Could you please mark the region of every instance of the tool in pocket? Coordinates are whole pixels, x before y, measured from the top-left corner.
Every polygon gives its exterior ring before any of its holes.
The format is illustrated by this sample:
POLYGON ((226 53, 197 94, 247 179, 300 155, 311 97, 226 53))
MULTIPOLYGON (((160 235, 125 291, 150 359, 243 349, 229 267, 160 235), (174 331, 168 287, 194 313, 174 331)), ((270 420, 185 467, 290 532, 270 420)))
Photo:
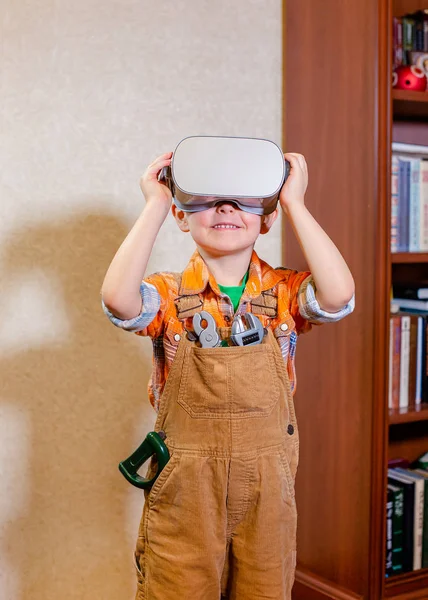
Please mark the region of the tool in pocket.
POLYGON ((236 316, 232 324, 231 339, 235 345, 244 346, 253 345, 261 343, 265 334, 265 331, 261 322, 256 316, 251 313, 244 313, 246 314, 236 316))
MULTIPOLYGON (((246 313, 243 315, 237 315, 234 319, 231 330, 231 340, 234 345, 243 346, 253 345, 261 343, 266 332, 259 318, 251 313, 246 313)), ((213 348, 219 346, 221 343, 220 337, 217 331, 216 323, 211 314, 206 311, 201 311, 200 313, 196 313, 193 318, 193 324, 194 332, 197 336, 202 348, 213 348), (205 321, 206 326, 202 327, 202 321, 205 321)))
POLYGON ((132 485, 141 489, 148 489, 152 486, 162 470, 168 462, 170 457, 168 449, 163 440, 167 437, 163 431, 155 432, 153 431, 148 433, 145 439, 142 443, 134 452, 130 457, 119 463, 119 470, 132 485), (139 468, 155 454, 157 458, 157 473, 150 479, 138 475, 139 468))
POLYGON ((193 315, 193 325, 194 331, 197 336, 200 343, 203 348, 213 348, 219 346, 221 342, 220 337, 217 331, 215 319, 213 318, 211 314, 206 311, 202 311, 193 315), (206 327, 202 327, 202 321, 206 321, 206 327))

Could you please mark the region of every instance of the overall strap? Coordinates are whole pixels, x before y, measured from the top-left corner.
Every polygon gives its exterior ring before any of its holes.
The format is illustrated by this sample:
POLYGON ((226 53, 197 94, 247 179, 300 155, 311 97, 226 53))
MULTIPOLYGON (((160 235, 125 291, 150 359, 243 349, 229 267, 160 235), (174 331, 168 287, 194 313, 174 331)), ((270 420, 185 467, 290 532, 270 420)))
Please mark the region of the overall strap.
MULTIPOLYGON (((277 317, 278 307, 278 295, 271 289, 262 292, 259 296, 251 301, 250 306, 250 312, 272 318, 277 317)), ((203 300, 199 294, 193 294, 189 295, 179 296, 174 300, 176 307, 178 319, 186 319, 201 311, 203 306, 203 300)), ((178 290, 180 288, 182 273, 173 273, 174 280, 176 281, 178 290)))
POLYGON ((251 301, 250 308, 252 313, 266 316, 272 318, 277 317, 278 304, 278 300, 277 293, 274 293, 273 289, 269 289, 271 290, 262 291, 260 295, 256 298, 251 301))
MULTIPOLYGON (((192 295, 177 296, 174 301, 176 308, 177 314, 177 318, 180 320, 185 319, 189 317, 193 317, 196 313, 202 310, 203 303, 202 299, 199 294, 190 294, 192 295)), ((171 273, 177 285, 177 289, 179 290, 181 285, 182 273, 171 273)))

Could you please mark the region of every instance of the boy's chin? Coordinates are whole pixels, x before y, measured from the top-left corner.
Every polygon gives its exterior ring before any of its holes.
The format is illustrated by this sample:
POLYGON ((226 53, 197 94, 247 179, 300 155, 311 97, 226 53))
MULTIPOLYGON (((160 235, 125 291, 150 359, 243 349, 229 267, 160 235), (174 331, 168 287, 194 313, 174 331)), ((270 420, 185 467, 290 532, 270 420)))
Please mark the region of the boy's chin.
POLYGON ((254 243, 251 245, 245 245, 233 244, 232 242, 220 244, 213 246, 204 244, 200 244, 195 241, 198 250, 201 254, 206 253, 212 256, 224 256, 236 254, 240 254, 245 251, 252 252, 254 247, 254 243))

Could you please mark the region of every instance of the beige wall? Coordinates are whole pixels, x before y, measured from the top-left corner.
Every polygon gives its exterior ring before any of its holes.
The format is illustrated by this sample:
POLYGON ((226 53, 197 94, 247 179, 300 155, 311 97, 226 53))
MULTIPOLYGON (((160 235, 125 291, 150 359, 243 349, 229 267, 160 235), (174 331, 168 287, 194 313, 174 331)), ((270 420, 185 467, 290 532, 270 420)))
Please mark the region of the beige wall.
MULTIPOLYGON (((134 587, 132 553, 144 497, 120 476, 116 464, 128 455, 151 427, 154 416, 145 396, 151 361, 151 343, 111 327, 100 310, 99 290, 108 263, 144 204, 137 182, 147 163, 158 154, 172 149, 183 136, 196 134, 260 136, 281 142, 281 0, 179 0, 175 2, 134 0, 28 0, 24 2, 2 2, 0 104, 0 239, 1 243, 0 402, 0 598, 7 600, 118 600, 132 598, 134 587)), ((149 271, 183 268, 194 246, 169 217, 155 247, 149 271)), ((261 255, 276 266, 280 261, 280 222, 258 246, 261 255)))

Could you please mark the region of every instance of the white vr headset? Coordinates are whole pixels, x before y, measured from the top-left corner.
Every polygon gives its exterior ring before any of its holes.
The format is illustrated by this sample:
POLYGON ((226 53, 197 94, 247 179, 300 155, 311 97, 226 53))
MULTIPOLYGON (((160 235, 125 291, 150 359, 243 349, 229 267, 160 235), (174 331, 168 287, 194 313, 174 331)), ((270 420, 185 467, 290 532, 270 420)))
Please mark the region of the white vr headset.
POLYGON ((161 170, 158 178, 170 188, 176 206, 186 212, 200 212, 225 201, 235 203, 241 210, 260 215, 267 215, 275 210, 281 188, 289 173, 290 165, 284 158, 282 151, 275 143, 268 140, 251 138, 230 137, 194 136, 183 139, 177 146, 173 154, 171 166, 161 170))

